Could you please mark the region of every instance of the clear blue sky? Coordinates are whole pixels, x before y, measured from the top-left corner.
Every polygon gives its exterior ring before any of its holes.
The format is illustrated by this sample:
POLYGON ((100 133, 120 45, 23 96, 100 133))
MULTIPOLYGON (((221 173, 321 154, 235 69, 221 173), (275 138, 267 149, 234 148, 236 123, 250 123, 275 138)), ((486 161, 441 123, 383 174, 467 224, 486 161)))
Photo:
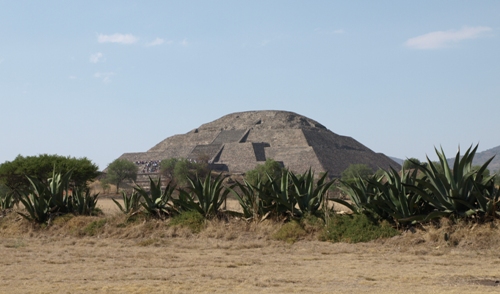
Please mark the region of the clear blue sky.
POLYGON ((12 160, 19 154, 26 156, 46 153, 88 158, 103 168, 124 152, 144 152, 166 137, 186 132, 229 113, 252 110, 284 110, 296 112, 318 121, 335 133, 352 137, 374 151, 401 158, 415 157, 423 160, 427 154, 434 158, 434 146, 442 146, 449 157, 453 156, 459 144, 464 149, 470 145, 480 143, 479 152, 500 145, 499 127, 500 99, 500 1, 19 1, 0 1, 0 163, 12 160))

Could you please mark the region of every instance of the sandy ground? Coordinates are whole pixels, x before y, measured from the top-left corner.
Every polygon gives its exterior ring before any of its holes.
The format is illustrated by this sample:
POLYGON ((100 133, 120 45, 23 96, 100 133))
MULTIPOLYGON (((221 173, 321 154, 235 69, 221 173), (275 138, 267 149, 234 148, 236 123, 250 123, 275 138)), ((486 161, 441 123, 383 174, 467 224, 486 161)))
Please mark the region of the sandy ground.
MULTIPOLYGON (((432 247, 427 244, 417 244, 405 247, 389 245, 381 241, 359 244, 350 244, 313 241, 302 241, 292 244, 267 239, 257 236, 253 239, 242 235, 227 236, 220 238, 205 234, 177 237, 156 235, 136 238, 128 237, 82 237, 59 235, 25 235, 17 237, 5 237, 0 239, 0 293, 207 293, 211 292, 228 293, 437 293, 499 293, 500 289, 496 281, 500 280, 500 252, 496 250, 478 250, 432 247)), ((101 201, 104 211, 109 213, 115 208, 101 201)))

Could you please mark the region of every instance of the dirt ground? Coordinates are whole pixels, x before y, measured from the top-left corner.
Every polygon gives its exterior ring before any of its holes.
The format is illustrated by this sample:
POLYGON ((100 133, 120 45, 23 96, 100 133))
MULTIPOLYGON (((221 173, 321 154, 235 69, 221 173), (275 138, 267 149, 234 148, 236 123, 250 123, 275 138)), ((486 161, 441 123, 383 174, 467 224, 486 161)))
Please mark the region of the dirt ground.
MULTIPOLYGON (((0 237, 0 293, 206 293, 210 292, 229 293, 439 293, 500 293, 500 253, 497 248, 481 249, 436 246, 428 242, 401 242, 406 236, 400 236, 390 240, 353 244, 322 242, 310 240, 290 244, 270 239, 263 233, 238 232, 229 227, 225 229, 210 227, 200 234, 190 234, 164 230, 160 223, 156 234, 118 233, 110 227, 105 233, 91 237, 81 237, 64 233, 55 229, 50 234, 28 233, 0 237)), ((100 204, 106 213, 113 213, 114 206, 104 201, 100 204)), ((145 229, 147 224, 139 224, 137 228, 145 229)))

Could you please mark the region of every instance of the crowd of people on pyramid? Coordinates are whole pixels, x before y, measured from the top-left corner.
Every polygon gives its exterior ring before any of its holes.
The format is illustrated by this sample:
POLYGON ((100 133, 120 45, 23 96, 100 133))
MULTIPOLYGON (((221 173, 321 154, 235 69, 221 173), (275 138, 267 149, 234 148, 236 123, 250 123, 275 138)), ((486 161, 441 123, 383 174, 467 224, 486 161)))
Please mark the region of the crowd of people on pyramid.
POLYGON ((157 172, 159 169, 160 165, 160 161, 158 160, 154 160, 150 161, 135 161, 135 164, 139 166, 143 166, 142 173, 148 173, 157 172))

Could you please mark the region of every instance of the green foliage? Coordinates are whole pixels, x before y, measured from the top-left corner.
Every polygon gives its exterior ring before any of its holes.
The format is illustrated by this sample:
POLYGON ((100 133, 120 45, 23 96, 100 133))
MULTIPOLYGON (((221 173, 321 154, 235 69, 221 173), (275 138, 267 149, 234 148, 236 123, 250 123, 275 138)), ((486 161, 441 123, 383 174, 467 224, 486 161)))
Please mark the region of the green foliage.
POLYGON ((54 168, 52 177, 43 182, 31 177, 27 177, 31 185, 28 190, 27 188, 20 197, 20 200, 23 204, 27 213, 17 212, 22 216, 31 221, 42 223, 46 222, 56 216, 68 213, 83 215, 90 215, 94 213, 96 208, 97 200, 98 195, 90 195, 89 191, 77 188, 70 192, 69 185, 72 173, 71 171, 64 174, 56 173, 54 168))
POLYGON ((97 204, 99 194, 92 195, 88 189, 82 190, 77 188, 73 191, 69 202, 70 206, 68 210, 73 213, 77 215, 94 215, 98 211, 97 204))
POLYGON ((329 188, 333 185, 334 181, 327 181, 327 175, 325 172, 316 182, 313 171, 309 170, 303 174, 297 175, 292 172, 285 170, 279 176, 274 177, 268 174, 266 176, 267 180, 265 181, 258 176, 253 184, 244 179, 244 184, 236 183, 236 187, 238 187, 240 192, 232 191, 240 203, 245 218, 257 220, 265 218, 269 216, 275 217, 296 218, 300 218, 307 214, 322 217, 323 215, 320 211, 325 196, 329 188))
POLYGON ((243 216, 247 219, 262 220, 271 214, 274 209, 273 199, 269 196, 272 192, 270 181, 263 181, 259 176, 255 184, 250 183, 246 180, 244 180, 244 184, 237 182, 236 185, 239 189, 241 193, 237 193, 233 188, 231 190, 238 200, 243 211, 243 216))
POLYGON ((419 160, 416 158, 407 158, 403 163, 403 169, 407 170, 416 169, 421 165, 427 165, 427 163, 423 163, 419 160))
POLYGON ((373 177, 365 179, 358 177, 352 183, 343 182, 343 189, 351 199, 351 203, 337 199, 333 200, 349 207, 355 213, 364 213, 374 217, 405 225, 417 222, 423 222, 444 216, 467 217, 473 217, 484 220, 488 218, 500 217, 500 195, 494 184, 495 175, 489 176, 487 165, 491 162, 492 158, 481 166, 472 166, 473 158, 478 147, 470 147, 462 157, 458 150, 452 169, 449 164, 444 153, 436 150, 440 162, 433 162, 429 160, 427 164, 416 164, 412 171, 407 171, 403 168, 401 174, 392 169, 379 178, 373 177))
POLYGON ((167 178, 174 179, 174 170, 177 163, 178 162, 181 160, 177 158, 170 158, 168 159, 162 160, 160 163, 160 168, 162 175, 166 176, 167 178))
POLYGON ((266 176, 269 175, 272 179, 280 177, 284 170, 282 166, 283 165, 278 162, 271 159, 267 159, 264 164, 260 164, 255 167, 255 169, 246 172, 245 178, 250 184, 255 185, 259 180, 267 181, 268 177, 266 176))
POLYGON ((350 181, 341 181, 342 185, 339 189, 348 195, 352 203, 352 204, 348 202, 341 199, 332 199, 332 201, 339 203, 347 207, 355 213, 366 213, 377 216, 378 216, 384 213, 378 206, 373 196, 377 194, 376 187, 372 183, 382 179, 373 176, 371 178, 365 179, 361 177, 357 177, 350 181))
POLYGON ((190 175, 190 168, 191 164, 188 160, 184 159, 183 160, 179 160, 176 164, 173 171, 174 175, 174 178, 173 176, 174 181, 182 185, 186 184, 187 179, 190 175))
POLYGON ((113 198, 112 200, 124 214, 132 215, 136 213, 140 210, 141 206, 140 199, 140 194, 139 194, 134 190, 129 197, 125 191, 122 191, 122 194, 123 206, 117 201, 113 198))
POLYGON ((302 175, 297 176, 293 173, 289 172, 295 191, 295 197, 299 208, 298 213, 300 217, 306 214, 322 217, 324 215, 320 213, 320 206, 324 203, 324 198, 328 190, 334 182, 332 181, 326 181, 327 177, 327 173, 324 173, 320 179, 315 183, 314 174, 310 169, 302 175))
POLYGON ((186 184, 188 182, 188 178, 201 177, 205 177, 210 174, 210 170, 208 164, 208 159, 203 156, 196 160, 190 160, 183 158, 172 158, 161 161, 160 166, 161 174, 169 178, 177 183, 177 184, 182 185, 186 184))
POLYGON ((203 229, 205 222, 205 218, 197 211, 185 211, 175 216, 171 219, 170 224, 172 226, 178 226, 185 227, 190 229, 192 233, 198 233, 203 229))
POLYGON ((48 193, 39 193, 35 184, 33 184, 33 190, 31 194, 23 194, 20 199, 25 208, 28 213, 17 212, 22 216, 28 220, 33 221, 39 223, 44 223, 49 220, 49 218, 51 215, 50 203, 52 199, 48 193))
POLYGON ((6 195, 10 192, 12 192, 12 190, 4 184, 0 182, 0 197, 6 195))
POLYGON ((88 236, 94 236, 98 234, 102 229, 105 225, 107 221, 106 219, 100 219, 89 223, 84 229, 83 227, 83 232, 88 236))
MULTIPOLYGON (((491 174, 490 170, 486 168, 487 169, 483 169, 482 172, 481 176, 484 178, 490 177, 491 175, 491 174)), ((473 167, 472 165, 472 170, 474 170, 478 171, 482 168, 481 167, 480 165, 474 165, 473 167)))
POLYGON ((172 195, 175 190, 175 185, 171 182, 167 185, 165 189, 161 190, 161 178, 158 178, 156 184, 150 176, 150 187, 149 192, 145 190, 140 186, 134 187, 134 189, 144 201, 141 204, 148 214, 155 217, 162 218, 168 217, 178 213, 178 211, 171 203, 173 200, 172 195))
POLYGON ((307 234, 306 230, 302 227, 299 221, 293 220, 292 221, 285 223, 273 236, 274 239, 287 242, 288 243, 294 243, 302 238, 304 238, 307 234))
POLYGON ((269 197, 270 197, 273 204, 274 208, 272 212, 275 216, 284 216, 291 217, 295 216, 295 207, 297 203, 296 197, 294 196, 294 192, 290 178, 290 173, 288 171, 281 173, 281 177, 273 178, 269 175, 267 176, 271 186, 269 197))
POLYGON ((392 218, 397 223, 402 223, 402 224, 425 220, 434 215, 430 215, 431 209, 422 199, 418 194, 412 192, 408 187, 415 185, 417 177, 417 170, 413 169, 407 172, 403 167, 401 174, 391 168, 389 172, 385 172, 384 177, 377 181, 369 182, 377 189, 376 200, 376 204, 384 213, 380 213, 379 217, 386 219, 392 218))
POLYGON ((361 177, 362 178, 366 178, 369 176, 373 175, 373 170, 368 165, 364 164, 351 164, 349 167, 344 170, 341 174, 341 180, 345 182, 353 182, 355 178, 361 177))
POLYGON ((320 239, 325 241, 353 243, 362 242, 366 242, 381 238, 387 238, 395 236, 399 234, 399 231, 390 226, 387 222, 382 222, 380 223, 370 218, 364 214, 356 214, 352 215, 335 215, 328 220, 326 227, 320 239))
POLYGON ((213 180, 210 175, 207 175, 204 180, 197 176, 193 179, 189 178, 188 179, 190 185, 187 190, 179 189, 179 198, 173 200, 175 205, 185 211, 197 211, 206 218, 209 218, 218 215, 221 211, 221 207, 230 191, 223 186, 223 179, 220 174, 213 180))
POLYGON ((108 165, 107 169, 106 180, 107 182, 115 184, 117 188, 117 193, 119 190, 119 185, 125 180, 135 181, 137 177, 138 170, 138 166, 134 163, 130 161, 123 159, 117 159, 108 165))
POLYGON ((441 174, 435 163, 429 161, 429 166, 418 166, 419 170, 424 174, 423 178, 417 180, 418 185, 409 187, 438 211, 444 214, 453 214, 459 216, 469 216, 479 214, 486 214, 489 216, 500 216, 498 209, 499 196, 494 187, 494 179, 495 175, 487 177, 484 176, 486 169, 492 158, 479 167, 473 167, 472 162, 478 146, 474 148, 470 147, 462 157, 460 154, 460 150, 457 152, 453 166, 453 168, 450 167, 443 151, 439 152, 436 148, 436 152, 439 158, 439 165, 443 171, 441 174))
POLYGON ((1 210, 5 210, 13 208, 14 204, 15 204, 15 200, 13 196, 14 194, 11 192, 9 192, 3 195, 0 195, 0 208, 1 210))
POLYGON ((0 165, 0 183, 15 191, 19 195, 25 190, 30 188, 31 184, 26 176, 45 183, 51 176, 55 168, 60 174, 65 174, 72 170, 70 186, 82 188, 86 187, 88 182, 93 181, 99 174, 97 165, 96 165, 86 158, 77 158, 43 154, 36 156, 30 156, 24 157, 19 155, 12 161, 7 161, 0 165))

